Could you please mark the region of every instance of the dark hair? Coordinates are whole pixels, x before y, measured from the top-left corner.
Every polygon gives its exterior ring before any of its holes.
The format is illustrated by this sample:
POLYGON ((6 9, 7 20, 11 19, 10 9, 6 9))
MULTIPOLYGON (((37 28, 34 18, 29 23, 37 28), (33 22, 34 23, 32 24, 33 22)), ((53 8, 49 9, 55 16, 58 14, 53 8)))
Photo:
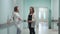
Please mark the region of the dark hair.
MULTIPOLYGON (((34 12, 34 7, 29 7, 32 8, 33 14, 34 12)), ((31 15, 31 12, 30 13, 31 15)))
POLYGON ((15 12, 19 10, 18 9, 17 10, 18 6, 15 6, 14 9, 15 12))

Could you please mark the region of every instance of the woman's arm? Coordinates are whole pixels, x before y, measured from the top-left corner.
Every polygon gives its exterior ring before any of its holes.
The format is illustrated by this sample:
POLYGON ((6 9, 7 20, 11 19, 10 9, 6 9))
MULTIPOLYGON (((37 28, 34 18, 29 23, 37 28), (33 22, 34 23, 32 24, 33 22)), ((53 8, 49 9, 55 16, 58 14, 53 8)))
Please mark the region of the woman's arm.
POLYGON ((16 18, 20 21, 23 19, 21 17, 18 13, 17 17, 19 18, 16 18))
POLYGON ((32 21, 36 21, 36 16, 34 14, 32 17, 32 21))

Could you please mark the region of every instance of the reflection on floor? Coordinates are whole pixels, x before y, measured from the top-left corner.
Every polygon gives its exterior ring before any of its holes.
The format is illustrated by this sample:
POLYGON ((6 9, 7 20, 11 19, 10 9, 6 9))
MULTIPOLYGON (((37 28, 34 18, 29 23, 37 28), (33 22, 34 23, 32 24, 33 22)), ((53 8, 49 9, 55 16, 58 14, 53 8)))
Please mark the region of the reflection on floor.
MULTIPOLYGON (((58 31, 52 29, 48 29, 48 23, 42 22, 40 22, 39 25, 38 29, 36 26, 36 34, 58 34, 58 31)), ((21 34, 29 34, 29 29, 27 27, 26 30, 25 28, 21 34)))
POLYGON ((39 33, 37 34, 58 34, 58 31, 57 30, 49 29, 48 30, 48 25, 49 24, 45 23, 41 22, 43 23, 39 23, 39 33))

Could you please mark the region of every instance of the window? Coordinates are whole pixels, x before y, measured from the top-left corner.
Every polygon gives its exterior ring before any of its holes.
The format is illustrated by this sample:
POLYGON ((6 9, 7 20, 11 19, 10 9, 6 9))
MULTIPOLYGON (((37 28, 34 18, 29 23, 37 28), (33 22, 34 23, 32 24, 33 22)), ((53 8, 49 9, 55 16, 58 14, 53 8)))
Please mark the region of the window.
POLYGON ((39 8, 39 19, 46 19, 47 8, 39 8))

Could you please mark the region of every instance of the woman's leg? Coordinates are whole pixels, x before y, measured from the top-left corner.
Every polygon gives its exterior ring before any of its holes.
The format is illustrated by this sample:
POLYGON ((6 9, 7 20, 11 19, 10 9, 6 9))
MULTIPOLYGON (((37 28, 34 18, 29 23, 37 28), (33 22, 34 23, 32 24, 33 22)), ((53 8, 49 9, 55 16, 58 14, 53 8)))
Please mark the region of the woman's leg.
POLYGON ((28 23, 30 34, 32 34, 32 33, 31 30, 32 32, 31 27, 31 23, 28 23))
POLYGON ((32 34, 35 34, 35 31, 33 27, 32 30, 32 34))
POLYGON ((17 34, 21 34, 21 31, 18 27, 17 30, 17 34))

